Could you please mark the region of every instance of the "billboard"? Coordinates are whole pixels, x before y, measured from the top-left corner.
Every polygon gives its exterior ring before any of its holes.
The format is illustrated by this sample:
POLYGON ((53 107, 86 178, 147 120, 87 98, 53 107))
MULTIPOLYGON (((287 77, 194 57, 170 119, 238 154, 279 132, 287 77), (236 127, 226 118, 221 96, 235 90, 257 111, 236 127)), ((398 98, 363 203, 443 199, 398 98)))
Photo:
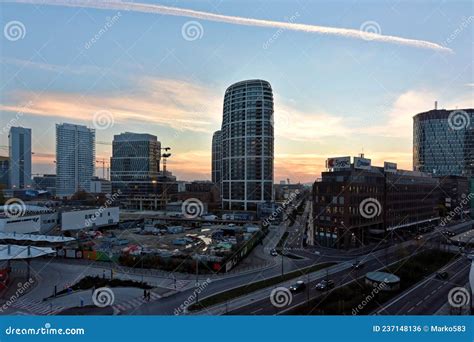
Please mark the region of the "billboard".
POLYGON ((385 172, 389 172, 396 173, 397 169, 397 165, 396 163, 388 162, 384 162, 384 170, 385 172))
POLYGON ((371 159, 364 158, 360 157, 354 157, 354 168, 359 169, 371 170, 371 159))
POLYGON ((327 159, 326 164, 327 169, 350 169, 351 163, 350 156, 346 156, 348 157, 339 157, 331 158, 327 159))

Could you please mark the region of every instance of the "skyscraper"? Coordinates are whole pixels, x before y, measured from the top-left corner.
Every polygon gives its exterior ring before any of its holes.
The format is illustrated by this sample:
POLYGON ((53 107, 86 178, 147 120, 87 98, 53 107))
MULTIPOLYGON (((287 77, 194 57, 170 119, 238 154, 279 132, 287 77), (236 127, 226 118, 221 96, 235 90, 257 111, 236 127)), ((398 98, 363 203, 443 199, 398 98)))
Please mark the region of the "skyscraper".
POLYGON ((9 180, 11 188, 25 188, 31 186, 31 129, 20 127, 11 127, 9 135, 9 154, 10 158, 9 163, 9 180))
POLYGON ((232 85, 226 89, 224 100, 223 119, 221 132, 222 146, 222 206, 224 210, 256 210, 259 203, 273 200, 273 158, 274 154, 273 115, 273 98, 272 89, 268 81, 258 80, 246 80, 232 85))
POLYGON ((220 184, 221 180, 221 174, 222 150, 221 133, 220 129, 213 134, 212 143, 212 182, 216 184, 220 184))
POLYGON ((454 175, 472 177, 474 176, 474 109, 452 110, 439 110, 435 109, 430 111, 418 114, 414 116, 413 136, 413 166, 416 171, 428 172, 440 176, 454 175))
POLYGON ((134 133, 126 132, 114 136, 111 161, 111 179, 114 193, 120 189, 123 195, 130 195, 147 194, 155 192, 152 187, 157 183, 160 167, 161 145, 156 136, 150 134, 134 133))
POLYGON ((95 164, 95 130, 84 126, 65 123, 56 125, 56 194, 60 197, 69 197, 79 190, 89 191, 91 178, 94 176, 95 164))

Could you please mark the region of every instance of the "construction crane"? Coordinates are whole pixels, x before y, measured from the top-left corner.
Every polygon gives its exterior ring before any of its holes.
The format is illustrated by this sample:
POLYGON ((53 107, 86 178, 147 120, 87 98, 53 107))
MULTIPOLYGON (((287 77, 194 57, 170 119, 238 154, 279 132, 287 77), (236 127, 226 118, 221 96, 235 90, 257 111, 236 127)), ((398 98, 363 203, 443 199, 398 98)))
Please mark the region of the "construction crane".
POLYGON ((110 166, 109 162, 107 162, 105 158, 102 158, 102 160, 99 159, 95 161, 97 164, 101 164, 102 166, 102 179, 109 179, 109 166, 110 166), (107 174, 105 172, 106 166, 107 164, 107 174), (107 176, 107 178, 106 178, 106 174, 107 176))
POLYGON ((162 197, 164 201, 165 209, 166 211, 167 201, 168 201, 167 188, 166 180, 167 178, 166 172, 166 167, 167 157, 168 159, 171 155, 172 154, 167 152, 172 149, 169 147, 165 147, 160 149, 166 152, 161 155, 161 156, 163 159, 163 186, 162 197))

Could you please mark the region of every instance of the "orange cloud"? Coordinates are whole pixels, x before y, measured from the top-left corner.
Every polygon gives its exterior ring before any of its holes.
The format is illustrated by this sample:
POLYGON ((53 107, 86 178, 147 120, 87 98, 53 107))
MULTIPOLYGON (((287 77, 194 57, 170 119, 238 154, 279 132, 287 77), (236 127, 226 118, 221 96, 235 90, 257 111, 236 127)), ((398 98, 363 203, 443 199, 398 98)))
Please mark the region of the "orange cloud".
POLYGON ((18 104, 27 99, 31 101, 28 106, 13 104, 0 104, 0 110, 10 112, 20 112, 24 114, 61 118, 65 120, 82 121, 89 126, 94 126, 94 116, 99 112, 107 113, 111 122, 121 123, 139 121, 157 124, 175 129, 202 132, 211 132, 217 116, 214 114, 219 112, 221 107, 221 100, 208 89, 202 86, 181 80, 142 78, 137 83, 137 90, 134 94, 84 95, 83 94, 51 92, 43 93, 39 96, 28 92, 17 92, 12 95, 18 104))

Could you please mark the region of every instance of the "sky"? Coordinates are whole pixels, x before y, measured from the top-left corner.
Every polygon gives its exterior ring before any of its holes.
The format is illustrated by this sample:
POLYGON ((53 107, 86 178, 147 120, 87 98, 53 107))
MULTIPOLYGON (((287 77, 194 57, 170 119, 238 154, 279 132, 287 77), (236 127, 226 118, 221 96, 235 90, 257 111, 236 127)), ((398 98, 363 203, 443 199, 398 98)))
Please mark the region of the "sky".
MULTIPOLYGON (((324 169, 327 157, 363 154, 377 166, 389 161, 398 163, 399 168, 412 169, 412 117, 417 113, 433 109, 436 100, 440 109, 473 108, 473 6, 471 1, 314 1, 304 0, 288 1, 234 0, 105 2, 101 1, 22 0, 1 2, 0 26, 3 30, 0 48, 0 155, 7 155, 9 126, 32 127, 33 174, 55 173, 55 124, 65 122, 85 125, 96 129, 96 155, 98 160, 110 158, 113 135, 126 131, 155 134, 164 146, 171 146, 172 157, 168 161, 168 169, 183 180, 210 179, 212 133, 220 128, 222 120, 222 105, 225 89, 233 83, 246 79, 265 79, 272 84, 275 104, 275 182, 288 178, 293 182, 313 182, 324 169)), ((101 163, 96 174, 102 176, 101 163)))

